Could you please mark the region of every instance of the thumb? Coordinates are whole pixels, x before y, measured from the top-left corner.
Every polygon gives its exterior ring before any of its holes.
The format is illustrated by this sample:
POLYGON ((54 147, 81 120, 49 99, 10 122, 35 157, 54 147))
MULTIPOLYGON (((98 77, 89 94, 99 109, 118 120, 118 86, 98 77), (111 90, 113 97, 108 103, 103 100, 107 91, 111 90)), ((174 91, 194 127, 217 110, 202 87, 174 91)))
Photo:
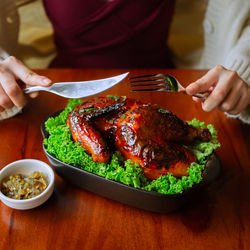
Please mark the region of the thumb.
POLYGON ((189 95, 193 95, 199 92, 200 87, 197 82, 194 82, 192 83, 186 87, 186 93, 189 95))
POLYGON ((212 87, 215 83, 215 79, 213 79, 209 77, 203 77, 192 83, 186 87, 186 93, 189 95, 193 95, 199 93, 211 92, 211 89, 212 87))
POLYGON ((186 93, 190 95, 193 95, 199 92, 203 93, 204 92, 210 91, 211 87, 215 85, 217 83, 221 69, 217 66, 207 72, 204 76, 192 83, 186 87, 186 93))

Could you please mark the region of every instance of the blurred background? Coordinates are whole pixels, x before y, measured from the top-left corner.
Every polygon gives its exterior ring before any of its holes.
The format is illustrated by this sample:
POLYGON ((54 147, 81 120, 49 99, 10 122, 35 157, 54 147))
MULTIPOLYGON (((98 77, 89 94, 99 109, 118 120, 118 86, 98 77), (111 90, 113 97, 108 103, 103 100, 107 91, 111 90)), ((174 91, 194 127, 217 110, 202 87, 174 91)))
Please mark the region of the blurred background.
MULTIPOLYGON (((20 17, 21 28, 19 36, 20 52, 20 59, 29 67, 34 69, 41 68, 46 68, 54 57, 56 53, 55 47, 53 41, 53 30, 44 11, 41 0, 16 0, 20 17)), ((191 52, 200 48, 203 44, 203 33, 202 22, 204 15, 206 4, 206 0, 177 0, 176 5, 176 9, 171 29, 169 38, 166 42, 176 55, 183 58, 191 52)))

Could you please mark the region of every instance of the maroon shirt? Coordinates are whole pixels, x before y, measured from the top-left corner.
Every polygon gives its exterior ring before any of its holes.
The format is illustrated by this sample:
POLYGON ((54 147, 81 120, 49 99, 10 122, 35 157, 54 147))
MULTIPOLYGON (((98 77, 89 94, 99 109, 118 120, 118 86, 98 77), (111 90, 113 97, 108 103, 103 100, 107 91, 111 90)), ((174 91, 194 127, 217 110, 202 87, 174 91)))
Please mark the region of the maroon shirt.
POLYGON ((111 1, 103 0, 43 0, 46 12, 54 28, 54 37, 58 55, 52 63, 51 67, 95 68, 131 68, 168 67, 172 66, 171 60, 166 46, 166 42, 174 8, 174 0, 115 0, 111 1))

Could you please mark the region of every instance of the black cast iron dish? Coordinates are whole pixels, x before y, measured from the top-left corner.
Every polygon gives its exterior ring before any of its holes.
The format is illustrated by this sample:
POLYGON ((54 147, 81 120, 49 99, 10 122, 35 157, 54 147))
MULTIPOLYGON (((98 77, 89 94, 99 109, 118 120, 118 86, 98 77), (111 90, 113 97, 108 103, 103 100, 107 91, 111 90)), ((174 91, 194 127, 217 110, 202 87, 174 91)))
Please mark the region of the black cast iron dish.
MULTIPOLYGON (((203 180, 198 184, 190 188, 179 194, 161 194, 159 193, 146 191, 141 189, 137 189, 118 182, 113 181, 70 165, 63 162, 57 159, 47 152, 43 144, 43 148, 48 160, 58 175, 73 184, 102 196, 128 205, 153 212, 166 213, 175 211, 182 207, 187 200, 193 196, 195 192, 200 188, 208 185, 218 177, 221 168, 220 161, 217 155, 214 153, 208 158, 205 169, 203 172, 203 180)), ((41 126, 41 131, 44 138, 48 138, 48 134, 45 128, 45 122, 48 118, 57 116, 62 110, 60 110, 46 118, 46 119, 41 126)))

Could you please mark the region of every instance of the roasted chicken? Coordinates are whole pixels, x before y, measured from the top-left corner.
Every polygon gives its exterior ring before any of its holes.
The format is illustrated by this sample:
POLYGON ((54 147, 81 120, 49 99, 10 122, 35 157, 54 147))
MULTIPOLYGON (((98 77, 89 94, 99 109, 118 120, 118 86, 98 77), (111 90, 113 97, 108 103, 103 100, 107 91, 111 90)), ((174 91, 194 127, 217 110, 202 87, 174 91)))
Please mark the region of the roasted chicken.
POLYGON ((109 162, 111 151, 119 151, 124 159, 131 159, 132 162, 137 163, 143 169, 145 176, 149 179, 156 179, 161 175, 165 175, 169 173, 176 177, 188 175, 187 170, 191 162, 196 161, 194 154, 184 146, 191 143, 195 140, 207 141, 211 139, 211 135, 208 129, 197 129, 189 125, 171 112, 162 109, 156 105, 153 105, 129 98, 99 97, 80 104, 68 115, 67 124, 70 127, 73 139, 78 142, 92 157, 93 161, 100 162, 109 162))

